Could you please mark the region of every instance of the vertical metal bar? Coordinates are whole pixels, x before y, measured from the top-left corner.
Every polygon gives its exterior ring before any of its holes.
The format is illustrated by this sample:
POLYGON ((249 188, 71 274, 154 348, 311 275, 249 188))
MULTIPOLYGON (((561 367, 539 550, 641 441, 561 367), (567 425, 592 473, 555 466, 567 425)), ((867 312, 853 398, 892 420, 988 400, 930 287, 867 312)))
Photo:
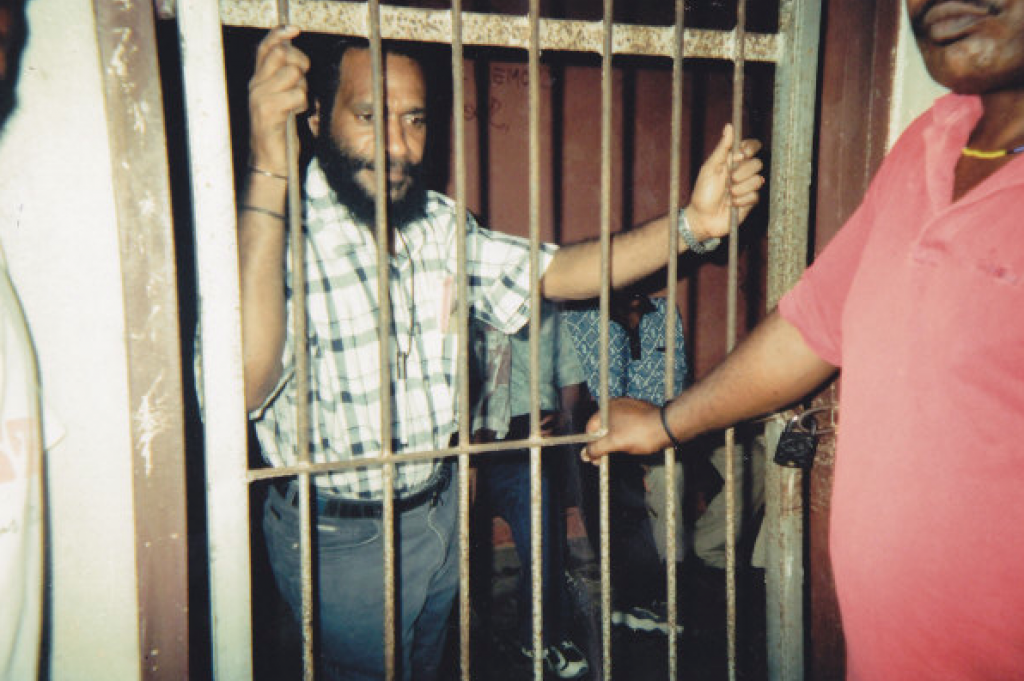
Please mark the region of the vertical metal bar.
MULTIPOLYGON (((608 408, 609 380, 608 357, 608 331, 611 252, 610 246, 612 171, 611 163, 613 80, 612 75, 613 43, 613 0, 604 0, 603 6, 601 88, 601 200, 600 217, 602 270, 600 308, 600 344, 601 352, 600 375, 600 410, 602 423, 607 426, 609 415, 608 408)), ((601 593, 603 670, 606 681, 610 681, 612 677, 611 634, 611 556, 609 504, 610 492, 609 466, 607 457, 603 457, 599 464, 601 593)))
MULTIPOLYGON (((535 439, 539 434, 539 358, 540 300, 538 281, 538 255, 540 212, 540 9, 540 0, 531 0, 529 7, 529 44, 528 48, 529 100, 529 232, 530 236, 531 310, 529 343, 530 351, 530 436, 535 439)), ((543 569, 541 455, 539 447, 530 446, 530 461, 531 579, 533 668, 535 681, 542 681, 544 672, 542 574, 543 569)))
POLYGON ((238 530, 249 526, 245 405, 243 395, 239 277, 237 262, 236 220, 225 78, 222 66, 224 62, 220 21, 215 3, 204 0, 178 0, 178 22, 184 78, 199 292, 199 317, 203 362, 202 382, 205 410, 205 454, 208 504, 211 619, 214 677, 221 680, 246 680, 252 678, 251 602, 249 533, 238 530))
MULTIPOLYGON (((725 491, 726 499, 726 578, 728 672, 730 681, 736 681, 736 528, 735 462, 735 431, 731 427, 725 433, 726 461, 725 491)), ((743 134, 743 120, 746 20, 746 0, 737 0, 737 24, 733 34, 734 46, 734 63, 732 100, 733 154, 738 154, 743 134)), ((730 212, 730 231, 728 269, 727 334, 726 349, 729 353, 736 346, 738 307, 738 210, 734 207, 730 212)))
MULTIPOLYGON (((534 658, 534 681, 544 681, 543 611, 543 554, 544 548, 542 540, 543 517, 542 508, 541 447, 531 445, 529 462, 530 467, 531 579, 531 603, 534 658)), ((539 436, 539 422, 536 398, 537 394, 531 385, 531 439, 539 436)), ((531 351, 538 346, 535 342, 535 330, 531 329, 531 351)), ((531 374, 531 383, 535 381, 536 373, 531 374)), ((551 575, 552 581, 562 576, 551 575)))
MULTIPOLYGON (((806 265, 818 55, 818 41, 821 12, 820 0, 781 0, 779 16, 780 53, 776 67, 772 140, 774 149, 772 156, 768 260, 767 307, 772 310, 781 297, 797 280, 806 265)), ((769 678, 775 681, 800 681, 804 678, 803 549, 802 473, 798 470, 779 467, 768 461, 765 467, 767 547, 766 588, 766 625, 769 678)), ((782 427, 780 419, 773 419, 766 429, 767 452, 773 452, 782 427)))
MULTIPOLYGON (((666 596, 669 631, 668 636, 668 679, 678 678, 677 631, 678 614, 677 593, 677 525, 682 519, 677 517, 676 461, 674 448, 670 447, 664 451, 666 557, 666 596)), ((673 42, 669 186, 669 207, 670 225, 677 218, 680 204, 684 34, 685 26, 685 0, 675 0, 675 38, 673 42)), ((678 271, 678 258, 670 254, 667 263, 667 278, 665 334, 666 361, 665 382, 665 401, 674 397, 676 353, 685 349, 676 347, 676 339, 678 271)), ((678 253, 678 229, 668 229, 668 254, 678 253)))
MULTIPOLYGON (((289 115, 286 125, 286 148, 288 179, 288 203, 287 222, 292 275, 292 315, 296 401, 296 460, 302 464, 309 464, 309 355, 307 343, 307 326, 305 242, 302 224, 302 210, 298 158, 299 146, 295 115, 289 115)), ((310 474, 301 472, 297 479, 300 500, 299 509, 302 659, 304 679, 311 680, 315 677, 314 637, 313 620, 314 606, 312 517, 311 506, 312 495, 310 474)), ((289 0, 276 0, 278 26, 290 24, 289 0)))
POLYGON ((152 6, 147 3, 125 4, 94 2, 110 141, 123 279, 134 479, 133 492, 142 679, 179 679, 188 677, 188 587, 183 420, 174 247, 159 73, 152 6))
MULTIPOLYGON (((369 0, 367 7, 367 20, 370 31, 371 68, 373 81, 374 149, 375 208, 378 266, 379 328, 381 417, 382 455, 392 454, 391 377, 391 312, 389 275, 390 257, 390 232, 387 215, 388 193, 388 180, 386 151, 387 115, 385 96, 386 65, 381 43, 380 12, 379 0, 369 0)), ((389 681, 395 678, 396 668, 396 583, 394 493, 395 464, 389 461, 382 465, 383 523, 384 662, 385 678, 389 681)))
MULTIPOLYGON (((470 407, 468 309, 468 278, 466 270, 466 178, 465 125, 464 60, 462 34, 462 0, 452 0, 452 28, 451 41, 453 104, 453 139, 455 154, 455 185, 456 219, 458 228, 457 243, 457 254, 459 346, 459 393, 460 445, 470 442, 472 411, 470 407)), ((471 501, 469 493, 470 455, 459 454, 459 571, 460 579, 459 602, 460 668, 463 681, 471 681, 470 633, 471 617, 470 588, 471 568, 469 560, 470 538, 469 512, 471 501)))

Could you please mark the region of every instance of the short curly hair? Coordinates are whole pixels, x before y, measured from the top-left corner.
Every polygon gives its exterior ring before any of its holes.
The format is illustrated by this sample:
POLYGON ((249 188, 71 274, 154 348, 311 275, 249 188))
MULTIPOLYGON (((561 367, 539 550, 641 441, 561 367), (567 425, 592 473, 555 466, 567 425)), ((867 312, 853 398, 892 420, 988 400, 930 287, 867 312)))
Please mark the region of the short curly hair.
MULTIPOLYGON (((366 38, 354 36, 314 35, 308 34, 303 36, 301 46, 310 57, 310 69, 307 75, 311 102, 319 108, 321 120, 329 120, 332 114, 334 102, 340 83, 342 58, 349 49, 370 49, 370 43, 366 38)), ((386 40, 381 42, 382 55, 397 54, 413 59, 420 67, 426 83, 428 100, 428 118, 444 110, 450 103, 450 91, 447 86, 450 69, 442 66, 443 53, 438 46, 404 41, 386 40)))

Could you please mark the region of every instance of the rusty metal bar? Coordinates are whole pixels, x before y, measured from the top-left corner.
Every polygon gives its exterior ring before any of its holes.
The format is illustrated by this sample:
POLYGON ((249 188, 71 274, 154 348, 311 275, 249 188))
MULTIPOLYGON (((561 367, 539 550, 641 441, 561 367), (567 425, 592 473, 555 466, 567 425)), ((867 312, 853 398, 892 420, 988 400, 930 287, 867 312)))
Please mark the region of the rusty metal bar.
MULTIPOLYGON (((529 438, 489 443, 469 444, 404 454, 388 454, 372 460, 375 464, 386 463, 400 463, 438 459, 465 454, 480 454, 517 448, 528 448, 534 446, 555 446, 588 443, 598 439, 598 435, 580 434, 543 438, 529 438)), ((251 482, 306 473, 320 474, 367 466, 366 459, 341 462, 328 462, 248 470, 246 477, 251 482)))
MULTIPOLYGON (((736 592, 736 534, 735 455, 735 430, 730 428, 725 432, 726 462, 725 491, 726 497, 726 585, 728 673, 730 681, 736 681, 736 623, 737 615, 736 592)), ((731 123, 733 128, 732 154, 739 154, 743 133, 744 75, 745 68, 746 0, 738 0, 734 45, 734 61, 731 123)), ((738 297, 738 209, 732 208, 730 212, 730 229, 728 269, 727 328, 726 350, 730 353, 735 346, 737 337, 738 297)))
MULTIPOLYGON (((530 475, 531 585, 532 642, 534 652, 533 665, 534 677, 536 681, 544 681, 543 608, 543 552, 545 548, 542 539, 542 534, 544 519, 543 512, 541 447, 530 447, 530 475)), ((539 420, 536 416, 538 403, 536 391, 531 400, 531 428, 539 428, 539 420)), ((561 575, 552 575, 550 584, 553 588, 555 579, 561 579, 561 575)), ((533 345, 537 330, 531 329, 531 345, 533 345)), ((531 383, 537 380, 534 372, 531 376, 531 383)))
POLYGON ((94 2, 108 126, 119 237, 125 313, 129 403, 134 477, 133 485, 141 679, 179 679, 188 677, 188 585, 183 416, 175 258, 160 83, 152 8, 148 3, 120 4, 94 2))
MULTIPOLYGON (((468 276, 466 268, 466 215, 467 211, 466 182, 465 118, 461 115, 453 115, 453 141, 455 153, 455 168, 454 172, 457 234, 457 293, 459 336, 459 367, 466 369, 459 372, 459 441, 460 448, 470 443, 472 414, 470 406, 468 308, 468 276)), ((470 529, 469 514, 471 502, 469 491, 470 455, 459 450, 459 573, 460 577, 459 604, 460 666, 462 681, 471 681, 471 607, 470 590, 471 568, 469 559, 470 549, 470 529)), ((453 112, 462 112, 465 108, 463 31, 462 22, 462 0, 452 0, 452 21, 451 44, 453 99, 453 112)))
MULTIPOLYGON (((368 26, 363 2, 324 0, 292 0, 292 18, 295 26, 307 31, 368 36, 368 26)), ((381 10, 382 38, 444 43, 450 40, 452 16, 449 10, 383 6, 381 10)), ((529 49, 531 26, 528 16, 462 12, 464 45, 529 49)), ((540 50, 581 51, 601 54, 606 52, 603 23, 575 20, 539 19, 540 50)), ((676 40, 674 26, 648 26, 619 24, 610 49, 613 54, 672 57, 676 40)), ((219 0, 224 25, 268 28, 273 26, 272 0, 219 0)), ((731 59, 733 32, 702 29, 687 29, 685 33, 686 58, 731 59)), ((780 52, 779 39, 776 34, 749 34, 745 48, 748 60, 774 62, 780 52)))
MULTIPOLYGON (((611 159, 613 86, 612 60, 614 40, 613 0, 604 0, 601 49, 602 60, 601 71, 601 194, 600 219, 601 271, 601 296, 599 304, 600 328, 600 420, 605 428, 609 422, 608 398, 609 394, 609 351, 608 322, 610 310, 611 223, 612 163, 611 159)), ((610 490, 610 469, 607 457, 602 457, 599 466, 599 507, 602 632, 602 667, 605 681, 612 681, 611 625, 612 604, 611 593, 610 490)))
MULTIPOLYGON (((783 294, 797 281, 807 263, 811 181, 821 3, 817 0, 781 0, 779 14, 780 53, 776 70, 772 140, 774 149, 770 174, 772 181, 768 235, 767 308, 773 309, 783 294)), ((804 678, 803 517, 802 471, 775 466, 769 459, 765 466, 766 514, 766 629, 769 679, 773 681, 800 681, 804 678)), ((773 452, 783 425, 781 418, 775 417, 766 426, 766 452, 773 452)))
MULTIPOLYGON (((286 146, 288 186, 287 224, 293 284, 292 301, 296 403, 296 454, 299 464, 310 463, 309 444, 309 350, 307 344, 307 326, 305 242, 302 225, 301 180, 299 172, 299 145, 295 115, 290 115, 286 123, 286 146)), ((301 604, 300 620, 302 639, 303 679, 310 681, 315 677, 314 625, 314 605, 312 517, 311 506, 312 499, 311 480, 309 473, 300 473, 297 478, 299 489, 299 512, 301 604)), ((277 17, 279 26, 289 25, 290 17, 289 0, 277 0, 277 17)))
POLYGON ((183 66, 196 251, 199 298, 199 322, 203 361, 201 385, 205 408, 205 456, 207 488, 212 645, 214 678, 227 680, 252 678, 251 601, 249 534, 238 529, 249 527, 245 404, 243 393, 239 277, 237 261, 236 218, 225 78, 223 68, 209 68, 224 63, 220 21, 215 6, 204 0, 179 0, 177 16, 183 66))
POLYGON ((772 140, 785 140, 785 145, 776 144, 772 155, 771 178, 785 178, 785 182, 773 182, 770 197, 769 249, 766 309, 773 309, 781 298, 798 280, 806 266, 808 249, 808 223, 812 169, 814 117, 816 94, 815 80, 818 60, 818 37, 821 9, 819 0, 782 0, 780 8, 780 34, 785 36, 776 70, 772 140))
MULTIPOLYGON (((677 469, 676 452, 672 446, 664 450, 666 558, 666 595, 668 622, 668 679, 678 678, 678 642, 677 563, 677 525, 683 520, 676 514, 677 504, 676 474, 677 469)), ((669 185, 669 221, 672 226, 678 218, 680 202, 683 86, 683 63, 685 27, 685 0, 675 0, 675 33, 676 37, 672 73, 669 185)), ((671 254, 667 262, 667 277, 665 333, 665 400, 669 402, 675 395, 675 354, 685 349, 676 347, 676 337, 678 273, 678 258, 671 254)), ((668 254, 678 253, 678 229, 668 229, 668 254)))
MULTIPOLYGON (((369 29, 373 93, 374 136, 375 196, 376 237, 377 241, 379 317, 378 338, 380 354, 381 439, 384 454, 390 454, 392 445, 391 382, 391 311, 389 270, 390 256, 390 233, 387 215, 388 184, 386 148, 387 131, 385 90, 386 64, 382 48, 380 0, 370 0, 363 6, 369 29)), ((383 547, 384 670, 386 681, 393 681, 396 673, 396 583, 394 490, 395 464, 389 460, 382 463, 383 547)))
MULTIPOLYGON (((539 438, 539 341, 541 328, 539 284, 540 182, 540 33, 540 0, 530 0, 528 18, 529 31, 528 52, 529 202, 530 270, 531 280, 530 302, 531 306, 529 339, 530 357, 530 434, 533 439, 539 438)), ((531 595, 533 670, 535 681, 544 681, 543 612, 543 570, 541 448, 532 445, 529 456, 530 470, 531 595)))

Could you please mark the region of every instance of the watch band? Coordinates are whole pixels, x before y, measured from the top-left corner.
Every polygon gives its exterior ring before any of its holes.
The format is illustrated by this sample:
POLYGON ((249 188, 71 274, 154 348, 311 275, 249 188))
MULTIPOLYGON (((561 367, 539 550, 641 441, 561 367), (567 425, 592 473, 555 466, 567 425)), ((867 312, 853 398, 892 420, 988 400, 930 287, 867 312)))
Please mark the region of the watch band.
POLYGON ((689 227, 685 214, 685 209, 680 208, 677 219, 677 230, 680 237, 691 251, 697 254, 705 254, 711 252, 720 244, 721 240, 716 237, 703 241, 699 241, 689 227))

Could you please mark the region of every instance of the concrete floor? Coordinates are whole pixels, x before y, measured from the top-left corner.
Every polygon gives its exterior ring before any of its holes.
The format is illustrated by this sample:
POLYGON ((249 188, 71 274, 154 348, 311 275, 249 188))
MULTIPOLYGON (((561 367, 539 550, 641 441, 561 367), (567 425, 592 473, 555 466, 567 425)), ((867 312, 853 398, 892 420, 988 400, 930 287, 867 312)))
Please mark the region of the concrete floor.
MULTIPOLYGON (((679 569, 678 602, 680 621, 684 627, 677 650, 678 678, 711 681, 729 679, 726 646, 726 591, 724 573, 688 559, 679 569)), ((512 643, 516 615, 515 586, 519 570, 513 547, 509 545, 495 549, 492 584, 493 604, 485 627, 475 620, 472 632, 471 665, 473 681, 520 681, 532 679, 532 665, 516 651, 512 643)), ((260 568, 259 546, 254 546, 254 595, 254 631, 255 678, 259 681, 283 681, 302 678, 300 640, 297 627, 281 600, 265 565, 260 568)), ((764 622, 764 571, 747 567, 737 574, 737 637, 736 678, 742 681, 766 680, 764 622)), ((570 572, 583 589, 576 594, 573 618, 574 640, 583 649, 592 666, 588 681, 604 680, 601 668, 599 568, 584 538, 571 540, 570 572)), ((664 680, 668 678, 667 637, 655 634, 638 634, 619 627, 612 627, 612 678, 630 681, 664 680)), ((453 620, 442 681, 461 679, 458 663, 458 623, 453 620)))
MULTIPOLYGON (((704 680, 728 679, 725 578, 723 571, 707 568, 695 560, 685 563, 678 572, 678 612, 685 631, 678 639, 677 660, 678 678, 704 680)), ((532 664, 521 656, 512 645, 516 611, 515 594, 518 566, 514 551, 509 547, 496 550, 493 584, 493 609, 489 626, 474 626, 471 670, 474 681, 520 681, 532 678, 532 664)), ((737 574, 737 679, 751 681, 765 679, 764 597, 763 570, 748 568, 737 574)), ((591 664, 591 672, 585 679, 597 681, 606 677, 601 672, 600 574, 598 566, 588 547, 573 541, 571 573, 577 585, 585 587, 585 593, 576 594, 573 624, 575 642, 583 649, 591 664)), ((668 637, 656 634, 639 634, 620 627, 612 627, 612 678, 633 681, 663 680, 668 678, 668 637)), ((456 642, 451 647, 445 679, 459 679, 456 642)), ((457 629, 451 639, 457 639, 457 629)))

